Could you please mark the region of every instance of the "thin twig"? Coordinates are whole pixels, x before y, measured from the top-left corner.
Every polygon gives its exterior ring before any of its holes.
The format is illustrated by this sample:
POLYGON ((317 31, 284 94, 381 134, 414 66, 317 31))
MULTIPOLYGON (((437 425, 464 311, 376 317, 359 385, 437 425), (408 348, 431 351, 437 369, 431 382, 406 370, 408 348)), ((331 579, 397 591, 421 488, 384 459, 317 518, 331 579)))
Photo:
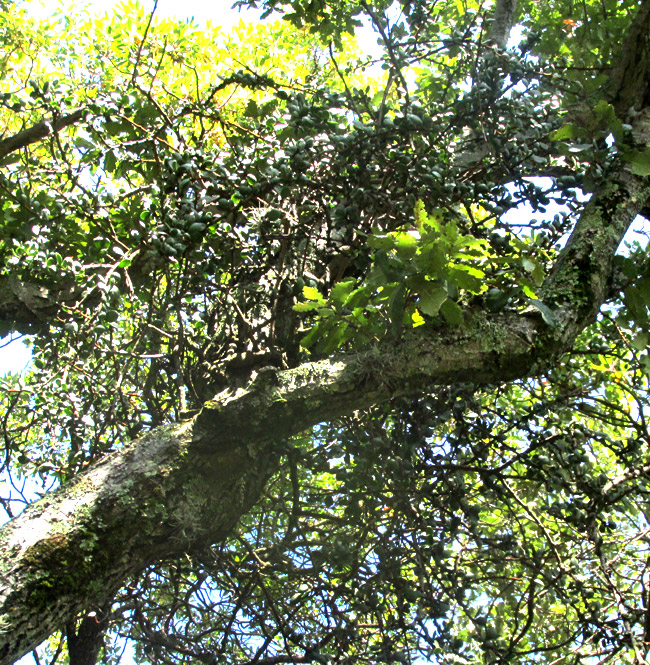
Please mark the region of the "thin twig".
POLYGON ((135 61, 131 81, 131 86, 134 86, 137 76, 137 68, 140 61, 141 56, 143 47, 145 42, 158 4, 158 0, 154 0, 154 5, 152 10, 149 16, 148 22, 146 27, 141 41, 139 45, 138 50, 135 61))

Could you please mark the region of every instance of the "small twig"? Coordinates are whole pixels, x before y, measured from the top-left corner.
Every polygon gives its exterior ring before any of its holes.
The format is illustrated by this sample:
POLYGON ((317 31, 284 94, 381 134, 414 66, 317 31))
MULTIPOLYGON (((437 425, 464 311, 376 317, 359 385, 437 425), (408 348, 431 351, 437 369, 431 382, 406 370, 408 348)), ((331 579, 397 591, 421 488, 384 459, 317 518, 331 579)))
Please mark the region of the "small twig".
POLYGON ((137 68, 140 61, 143 47, 145 42, 158 4, 158 0, 154 0, 154 5, 149 17, 142 39, 139 45, 135 61, 132 75, 131 80, 131 86, 134 86, 138 74, 137 72, 137 68))

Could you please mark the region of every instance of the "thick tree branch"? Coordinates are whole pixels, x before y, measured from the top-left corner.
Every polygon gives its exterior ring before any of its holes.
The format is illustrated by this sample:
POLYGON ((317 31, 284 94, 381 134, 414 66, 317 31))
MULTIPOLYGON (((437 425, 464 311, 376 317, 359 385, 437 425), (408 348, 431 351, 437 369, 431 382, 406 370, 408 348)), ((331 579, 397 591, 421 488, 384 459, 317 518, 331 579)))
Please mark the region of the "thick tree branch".
MULTIPOLYGON (((387 400, 396 395, 416 395, 438 385, 466 382, 500 383, 542 371, 555 356, 569 348, 580 331, 594 320, 605 298, 614 255, 627 228, 650 196, 650 183, 618 164, 611 170, 586 207, 568 243, 544 286, 544 301, 552 308, 557 323, 549 327, 536 312, 467 313, 464 327, 435 329, 424 325, 398 340, 388 339, 365 352, 302 365, 290 370, 263 369, 246 387, 224 391, 205 404, 200 413, 190 421, 158 428, 104 459, 64 487, 32 505, 0 530, 0 665, 8 665, 57 630, 65 628, 83 608, 106 603, 125 580, 153 562, 224 540, 244 513, 256 502, 267 480, 279 466, 283 441, 317 424, 387 400)), ((642 112, 634 118, 634 137, 648 144, 650 123, 642 112)))
POLYGON ((423 325, 398 342, 388 339, 366 353, 309 363, 292 370, 262 370, 245 389, 227 390, 210 400, 192 421, 156 429, 100 462, 65 487, 31 506, 0 531, 0 547, 3 553, 0 598, 0 665, 7 665, 61 627, 84 607, 105 602, 127 578, 152 562, 222 540, 259 496, 267 479, 277 468, 282 441, 314 425, 403 394, 418 394, 433 385, 466 381, 498 383, 529 375, 569 346, 583 327, 592 321, 605 296, 613 255, 627 227, 649 195, 649 183, 619 168, 587 206, 566 249, 546 285, 546 293, 556 310, 559 325, 550 329, 536 314, 468 314, 464 328, 435 330, 423 325))
MULTIPOLYGON (((192 421, 158 428, 95 465, 67 486, 32 505, 0 531, 2 557, 0 601, 0 665, 6 665, 67 624, 82 608, 106 602, 125 580, 152 562, 222 540, 259 496, 267 479, 277 469, 282 441, 314 425, 404 394, 418 394, 436 384, 450 384, 463 381, 499 383, 538 372, 554 355, 567 349, 581 330, 594 319, 606 295, 613 257, 624 233, 650 194, 649 181, 631 174, 621 165, 614 169, 586 207, 571 238, 545 285, 545 299, 554 309, 558 325, 549 328, 535 313, 467 313, 463 328, 435 330, 423 325, 399 341, 387 340, 364 353, 311 363, 284 372, 269 368, 255 376, 245 389, 226 390, 207 403, 192 421)), ((647 130, 640 119, 634 131, 640 136, 647 130)))
POLYGON ((257 375, 247 388, 219 394, 192 421, 157 429, 105 459, 64 488, 29 507, 0 531, 0 548, 3 553, 0 598, 0 664, 6 665, 61 627, 85 606, 101 604, 131 575, 153 561, 177 555, 222 540, 257 499, 268 477, 278 466, 280 442, 315 424, 388 399, 393 395, 421 390, 430 384, 472 380, 498 381, 526 374, 536 357, 532 341, 543 324, 536 319, 511 314, 494 319, 476 314, 466 329, 438 333, 424 328, 399 343, 389 340, 367 353, 312 363, 287 371, 266 370, 257 375))
POLYGON ((49 326, 60 312, 62 306, 75 304, 79 294, 61 284, 57 290, 50 289, 44 286, 23 281, 11 276, 1 276, 0 281, 0 330, 12 329, 22 333, 34 333, 49 326))
POLYGON ((488 36, 488 43, 495 46, 500 49, 505 49, 513 23, 518 0, 497 0, 488 36))
POLYGON ((60 117, 56 117, 49 121, 44 120, 14 135, 0 141, 0 159, 11 153, 34 143, 45 137, 77 122, 83 118, 85 111, 84 109, 78 109, 71 113, 60 117))
POLYGON ((650 70, 650 0, 644 0, 641 5, 627 34, 620 51, 614 60, 608 83, 605 89, 612 103, 621 117, 625 117, 631 111, 637 111, 650 105, 650 78, 647 74, 650 70))

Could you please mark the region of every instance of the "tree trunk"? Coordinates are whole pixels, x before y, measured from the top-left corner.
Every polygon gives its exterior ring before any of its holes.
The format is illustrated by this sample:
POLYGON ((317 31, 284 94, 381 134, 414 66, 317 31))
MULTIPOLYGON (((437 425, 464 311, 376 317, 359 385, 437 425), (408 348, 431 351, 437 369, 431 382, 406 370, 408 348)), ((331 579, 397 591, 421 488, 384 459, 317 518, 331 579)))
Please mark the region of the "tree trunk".
MULTIPOLYGON (((538 310, 494 314, 465 312, 465 324, 459 328, 421 326, 398 341, 389 338, 363 353, 310 363, 283 372, 270 368, 260 371, 245 388, 224 391, 210 400, 193 420, 157 428, 93 465, 88 471, 31 506, 0 530, 0 665, 11 663, 57 630, 65 629, 81 610, 106 603, 127 578, 153 562, 223 540, 259 496, 268 478, 278 467, 282 441, 315 425, 396 396, 423 392, 433 386, 458 382, 500 383, 542 371, 553 357, 570 347, 579 331, 594 320, 607 295, 613 257, 624 233, 650 196, 650 184, 619 166, 603 178, 603 187, 592 196, 544 287, 545 321, 538 310)), ((644 112, 635 117, 634 138, 647 145, 650 134, 644 112)), ((25 141, 42 131, 33 127, 25 141)))
POLYGON ((547 303, 553 306, 555 325, 547 325, 537 311, 499 314, 466 313, 466 324, 459 329, 420 327, 399 341, 387 340, 366 352, 312 363, 282 372, 268 367, 256 375, 246 388, 221 392, 190 421, 158 428, 103 459, 73 481, 29 507, 0 531, 0 580, 0 665, 9 664, 66 624, 82 609, 105 603, 127 578, 153 562, 222 540, 259 496, 267 479, 278 467, 281 447, 278 443, 312 426, 402 394, 416 394, 436 385, 467 381, 498 383, 539 372, 554 355, 566 349, 583 327, 593 320, 606 294, 612 258, 623 234, 650 194, 649 185, 621 169, 611 174, 606 187, 592 198, 545 287, 547 303))

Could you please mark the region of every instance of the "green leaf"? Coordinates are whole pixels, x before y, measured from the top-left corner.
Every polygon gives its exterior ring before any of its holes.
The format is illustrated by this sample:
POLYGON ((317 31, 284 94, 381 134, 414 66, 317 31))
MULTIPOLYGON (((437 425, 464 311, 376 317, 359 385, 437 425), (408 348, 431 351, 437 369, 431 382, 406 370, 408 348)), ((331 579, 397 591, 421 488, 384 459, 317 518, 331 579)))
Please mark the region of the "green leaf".
POLYGON ((458 328, 464 324, 463 312, 459 305, 452 300, 448 299, 441 304, 440 311, 448 324, 458 328))
POLYGON ((395 240, 395 236, 391 234, 385 235, 372 235, 367 238, 367 245, 372 248, 380 250, 389 251, 395 248, 396 241, 395 240))
POLYGON ((535 269, 536 263, 536 262, 527 257, 523 257, 521 261, 522 266, 527 272, 531 272, 535 269))
POLYGON ((554 327, 558 323, 553 312, 548 306, 541 301, 533 298, 528 298, 527 302, 541 313, 542 318, 547 325, 554 327))
POLYGON ((319 291, 314 287, 304 286, 302 292, 304 297, 308 300, 312 300, 320 302, 324 304, 325 300, 319 291))
POLYGON ((303 302, 297 303, 293 306, 293 310, 297 312, 307 312, 316 310, 322 307, 324 303, 320 302, 308 301, 310 302, 303 302))
POLYGON ((545 271, 541 263, 537 262, 536 261, 536 265, 531 275, 536 286, 541 286, 545 279, 545 271))
POLYGON ((447 277, 448 281, 452 282, 462 289, 474 293, 480 293, 484 286, 484 272, 469 267, 457 266, 448 270, 447 277))
POLYGON ((624 292, 624 302, 635 321, 642 324, 646 322, 648 317, 647 314, 646 304, 639 289, 634 285, 629 285, 624 292))
POLYGON ((347 299, 353 291, 357 281, 353 279, 337 282, 332 288, 329 295, 330 301, 336 305, 341 306, 345 305, 347 299))
POLYGON ((110 150, 105 153, 104 158, 104 170, 108 173, 114 173, 116 169, 117 161, 114 151, 110 150))
POLYGON ((442 287, 435 287, 431 286, 429 289, 420 291, 419 296, 418 307, 424 314, 433 317, 438 315, 441 305, 448 297, 447 290, 442 287))
POLYGON ((407 260, 411 259, 415 254, 417 249, 418 243, 417 239, 410 233, 398 233, 396 236, 396 252, 400 259, 407 260))
POLYGON ((584 136, 584 129, 577 126, 572 123, 568 123, 550 133, 550 141, 558 141, 570 139, 584 136))
POLYGON ((318 323, 312 327, 310 331, 300 340, 300 345, 304 348, 308 349, 315 345, 319 339, 321 335, 321 331, 322 323, 318 323))
POLYGON ((650 335, 646 332, 640 332, 631 340, 631 344, 632 348, 638 351, 642 351, 647 349, 650 345, 650 335))
POLYGON ((650 307, 650 277, 644 277, 637 280, 636 285, 643 300, 646 306, 646 307, 650 307))
POLYGON ((435 243, 430 243, 424 246, 415 261, 415 265, 427 275, 435 278, 439 278, 443 277, 448 264, 446 253, 441 243, 438 239, 435 243))
POLYGON ((644 177, 650 175, 650 150, 638 151, 630 150, 622 155, 623 160, 629 163, 631 172, 636 175, 644 177))
POLYGON ((333 320, 334 322, 332 326, 323 334, 317 345, 318 351, 325 354, 330 354, 339 348, 347 339, 346 333, 349 325, 346 322, 333 320))
POLYGON ((244 115, 248 117, 255 118, 259 117, 259 109, 257 104, 254 99, 249 99, 246 107, 244 111, 244 115))
POLYGON ((491 312, 495 313, 503 310, 509 302, 511 298, 510 292, 497 288, 492 288, 488 290, 485 299, 485 304, 487 309, 491 312))

